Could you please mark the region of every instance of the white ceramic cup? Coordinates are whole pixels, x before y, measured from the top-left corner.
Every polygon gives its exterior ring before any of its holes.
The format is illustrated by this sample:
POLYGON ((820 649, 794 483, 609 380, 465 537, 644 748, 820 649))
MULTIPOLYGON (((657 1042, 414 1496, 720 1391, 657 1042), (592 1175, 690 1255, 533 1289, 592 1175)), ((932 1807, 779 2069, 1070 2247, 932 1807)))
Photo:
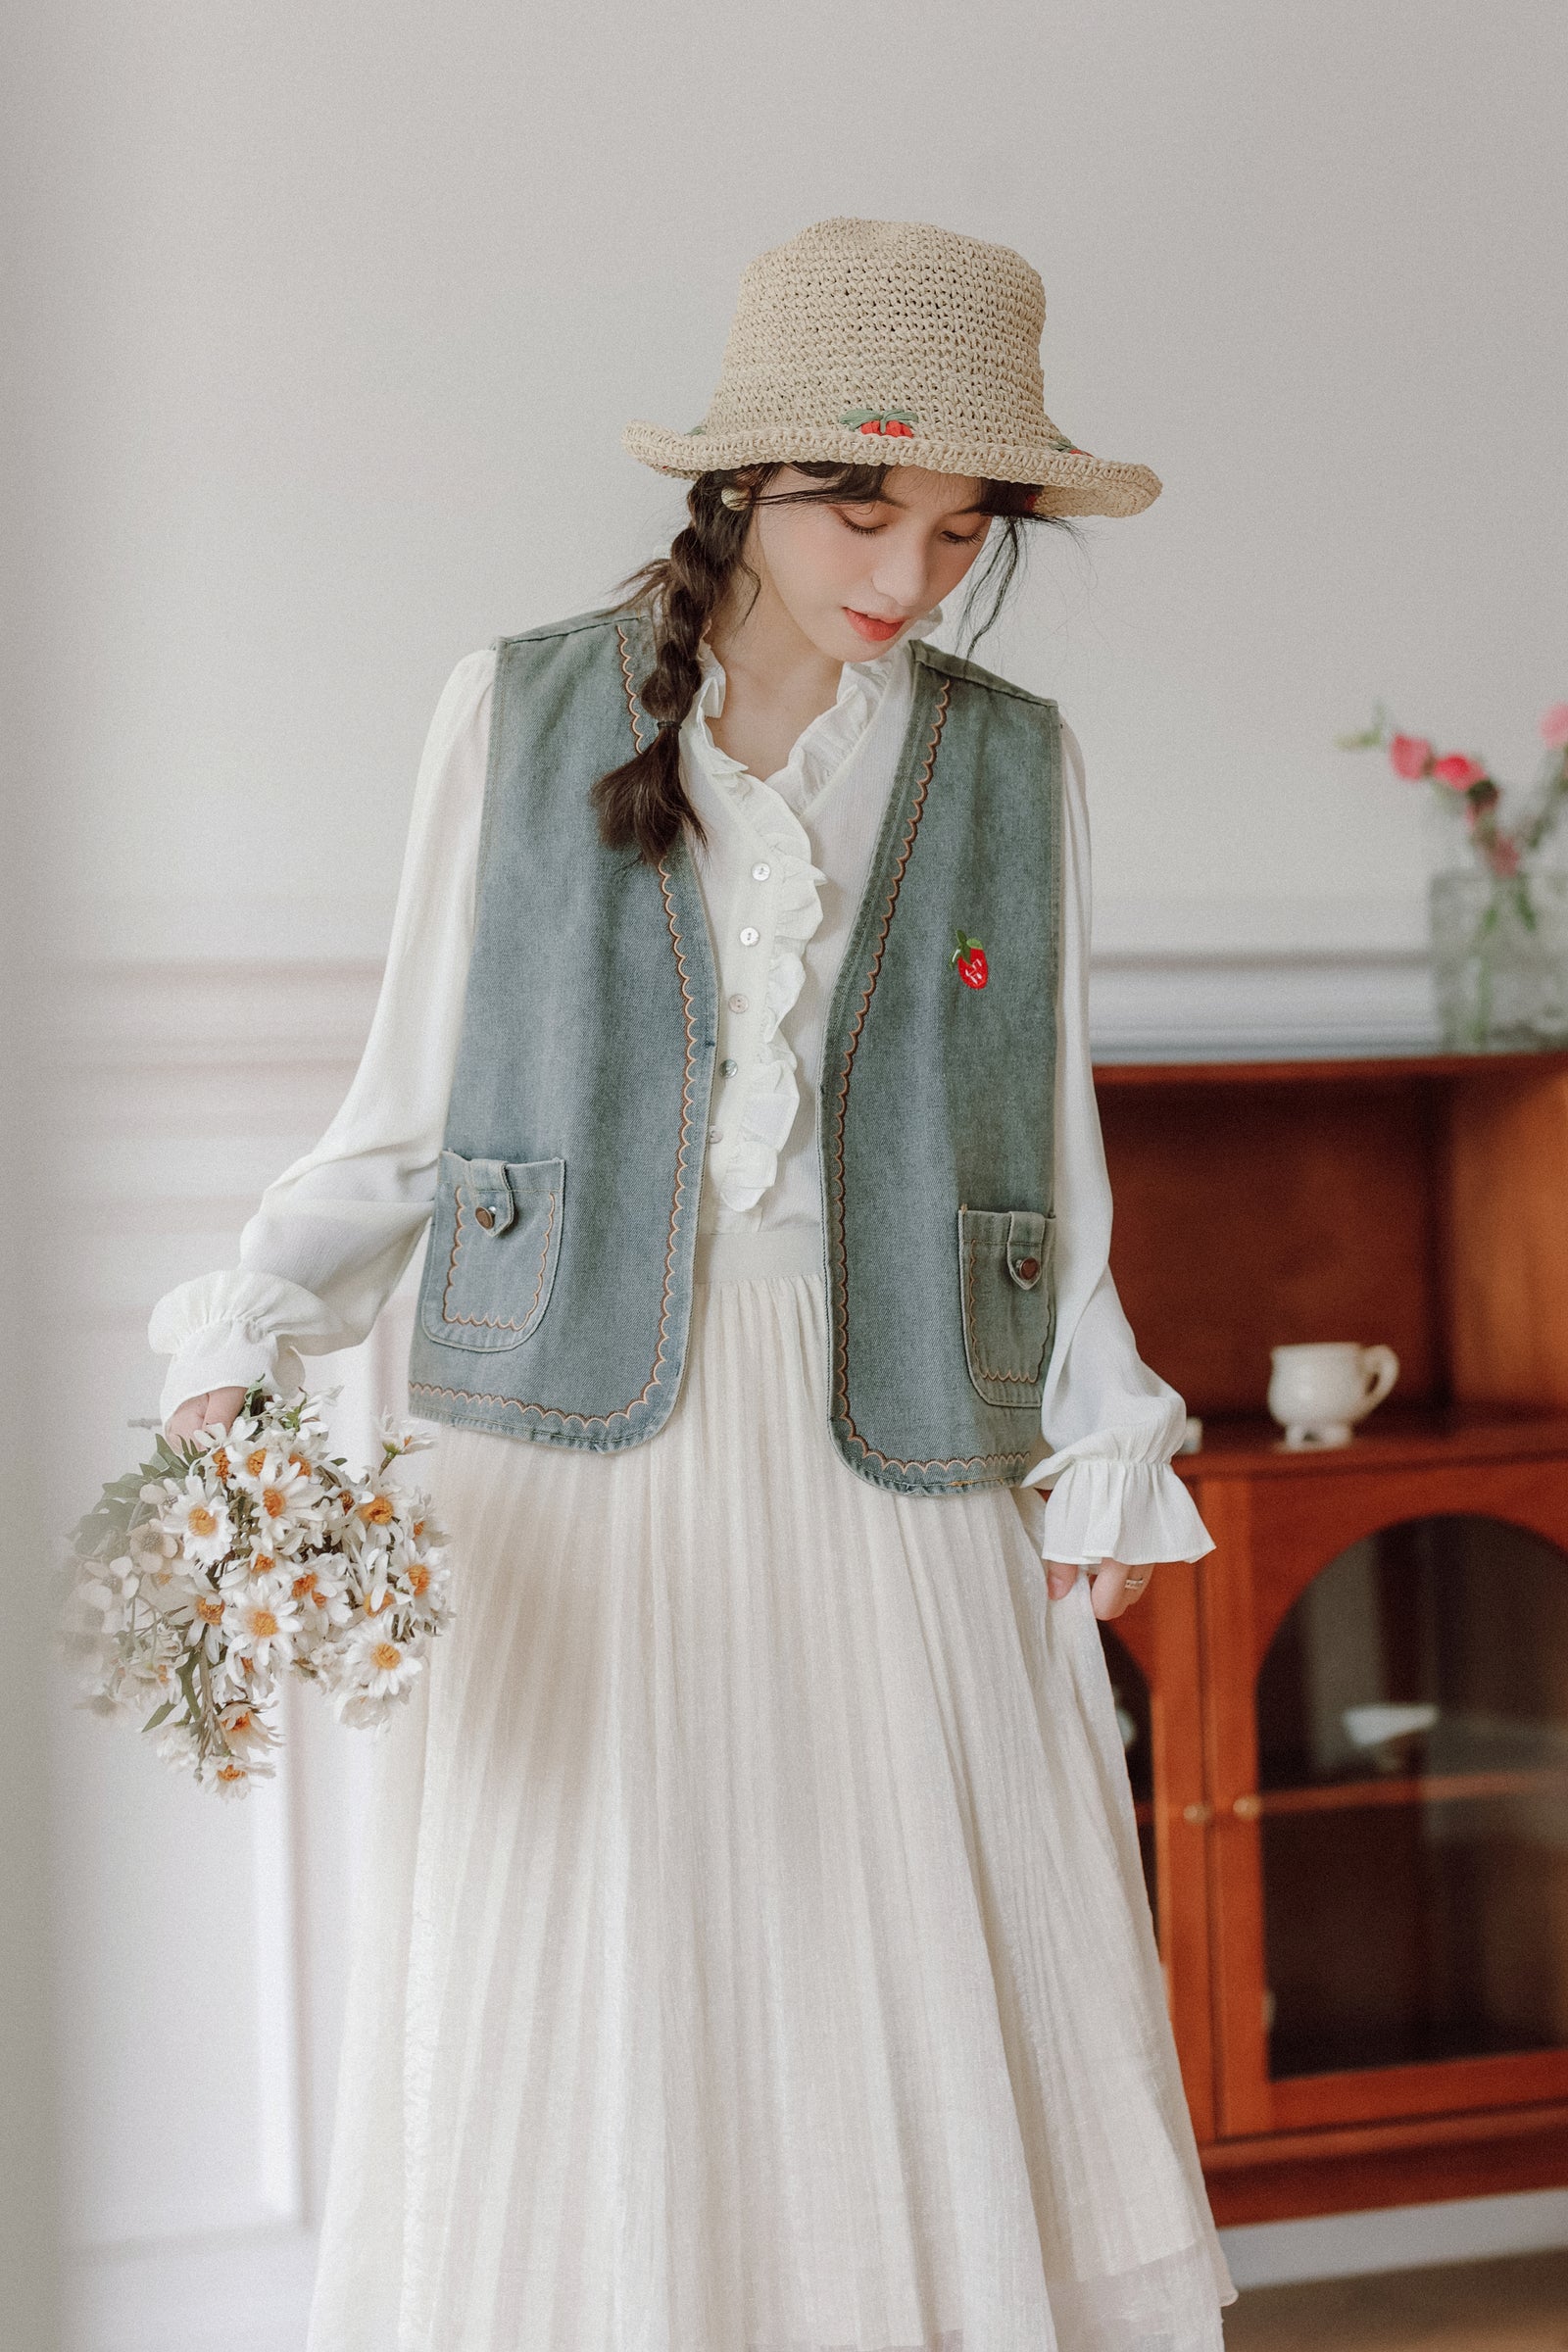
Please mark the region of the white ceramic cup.
POLYGON ((1354 1425, 1386 1397, 1398 1376, 1398 1359, 1387 1346, 1363 1347, 1352 1342, 1283 1346, 1273 1348, 1268 1399, 1269 1411, 1285 1430, 1284 1445, 1289 1449, 1326 1448, 1349 1444, 1354 1425))

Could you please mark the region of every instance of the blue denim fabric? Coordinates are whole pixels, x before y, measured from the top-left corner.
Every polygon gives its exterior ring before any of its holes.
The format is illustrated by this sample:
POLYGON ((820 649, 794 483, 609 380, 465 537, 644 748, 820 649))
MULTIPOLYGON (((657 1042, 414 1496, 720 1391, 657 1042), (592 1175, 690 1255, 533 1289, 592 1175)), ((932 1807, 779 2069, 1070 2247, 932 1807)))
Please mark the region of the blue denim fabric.
POLYGON ((696 1215, 716 1039, 716 984, 700 885, 683 836, 659 871, 600 842, 588 789, 655 730, 632 691, 632 635, 604 614, 586 614, 499 644, 472 952, 439 1183, 409 1366, 413 1408, 436 1420, 605 1451, 643 1441, 661 1429, 676 1401, 690 1314, 696 1215))
MULTIPOLYGON (((716 973, 699 883, 683 837, 657 870, 600 843, 588 788, 655 730, 635 692, 653 658, 645 621, 594 612, 500 643, 466 1004, 411 1357, 411 1402, 430 1418, 601 1451, 643 1442, 662 1428, 677 1398, 690 1318, 695 1227, 716 1039, 716 973)), ((1054 1325, 1052 1193, 1061 758, 1054 705, 916 640, 914 703, 874 857, 828 1014, 819 1113, 834 1444, 854 1471, 884 1487, 930 1494, 1011 1481, 1030 1456, 1054 1325), (966 988, 951 961, 958 931, 982 941, 990 964, 985 988, 966 988)))
POLYGON ((1060 741, 1055 704, 915 640, 916 683, 908 735, 828 1015, 823 1056, 821 1141, 832 1352, 830 1405, 833 1438, 850 1466, 880 1486, 934 1494, 1013 1481, 1030 1457, 1054 1325, 1053 1193, 1061 809, 1060 741), (986 986, 966 988, 950 960, 960 932, 984 944, 986 986))

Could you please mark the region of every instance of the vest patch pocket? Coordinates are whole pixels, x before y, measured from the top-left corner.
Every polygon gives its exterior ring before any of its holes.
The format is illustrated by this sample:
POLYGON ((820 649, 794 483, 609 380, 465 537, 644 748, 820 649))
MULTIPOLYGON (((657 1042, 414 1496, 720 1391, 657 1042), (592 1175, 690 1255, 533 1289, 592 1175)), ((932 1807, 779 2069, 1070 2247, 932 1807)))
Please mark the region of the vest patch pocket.
POLYGON ((965 1359, 971 1385, 988 1403, 1004 1406, 1039 1406, 1054 1326, 1054 1219, 1033 1210, 977 1210, 963 1206, 958 1210, 957 1235, 965 1359))
POLYGON ((537 1329, 549 1302, 559 1256, 565 1163, 560 1158, 529 1163, 468 1158, 443 1150, 430 1244, 420 1295, 420 1326, 429 1339, 467 1349, 496 1351, 517 1347, 537 1329))

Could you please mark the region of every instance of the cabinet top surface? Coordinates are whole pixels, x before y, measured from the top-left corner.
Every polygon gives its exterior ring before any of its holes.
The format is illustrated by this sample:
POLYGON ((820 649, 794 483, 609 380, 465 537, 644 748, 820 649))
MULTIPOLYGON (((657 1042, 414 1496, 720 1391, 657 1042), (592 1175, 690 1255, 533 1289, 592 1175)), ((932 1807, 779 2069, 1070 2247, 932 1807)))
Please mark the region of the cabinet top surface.
POLYGON ((1568 1074, 1568 1049, 1520 1052, 1417 1054, 1397 1056, 1350 1055, 1264 1060, 1231 1059, 1218 1060, 1097 1061, 1093 1074, 1101 1088, 1171 1088, 1192 1085, 1294 1085, 1357 1082, 1371 1084, 1417 1079, 1457 1080, 1533 1075, 1547 1078, 1568 1074))
POLYGON ((1330 1449, 1285 1450, 1278 1426, 1264 1417, 1204 1420, 1201 1449, 1176 1458, 1172 1466, 1185 1480, 1311 1477, 1427 1467, 1453 1468, 1468 1463, 1568 1458, 1568 1412, 1523 1412, 1472 1407, 1390 1406, 1357 1432, 1349 1445, 1330 1449))

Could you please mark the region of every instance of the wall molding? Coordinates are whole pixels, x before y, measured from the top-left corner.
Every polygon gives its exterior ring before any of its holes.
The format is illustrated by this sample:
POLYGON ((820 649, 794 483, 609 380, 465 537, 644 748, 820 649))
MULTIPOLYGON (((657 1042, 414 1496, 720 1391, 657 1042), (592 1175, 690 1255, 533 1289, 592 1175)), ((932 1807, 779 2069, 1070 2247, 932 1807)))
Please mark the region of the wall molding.
MULTIPOLYGON (((1143 947, 1122 937, 1096 951, 1091 963, 1091 1034, 1097 1056, 1111 1059, 1402 1053, 1434 1046, 1438 1038, 1427 952, 1406 936, 1388 943, 1268 944, 1269 909, 1261 907, 1236 922, 1237 947, 1168 942, 1143 947)), ((347 1083, 370 1026, 381 970, 377 960, 358 957, 337 960, 110 961, 64 966, 52 996, 58 1011, 48 1044, 54 1070, 73 1093, 84 1082, 111 1093, 177 1071, 221 1093, 286 1070, 305 1092, 347 1083)))

